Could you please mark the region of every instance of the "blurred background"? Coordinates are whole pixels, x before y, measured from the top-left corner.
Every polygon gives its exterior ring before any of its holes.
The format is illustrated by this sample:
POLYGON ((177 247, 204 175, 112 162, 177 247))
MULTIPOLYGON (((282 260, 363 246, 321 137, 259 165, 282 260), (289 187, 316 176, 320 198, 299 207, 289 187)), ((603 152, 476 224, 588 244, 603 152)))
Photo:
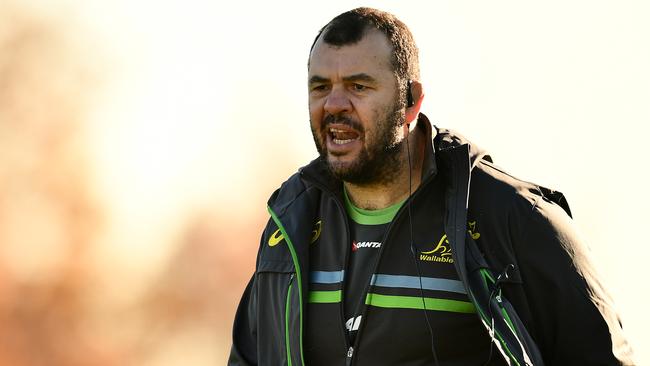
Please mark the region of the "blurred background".
POLYGON ((647 304, 650 285, 642 277, 650 250, 647 146, 650 131, 650 6, 644 1, 559 1, 531 2, 407 1, 331 2, 324 3, 163 1, 87 0, 0 0, 0 365, 225 365, 234 310, 254 265, 259 236, 267 218, 265 200, 284 179, 315 156, 308 124, 306 89, 306 65, 309 47, 319 28, 337 14, 362 4, 392 11, 410 26, 420 47, 425 97, 423 111, 438 125, 458 130, 491 152, 496 162, 521 178, 562 190, 570 200, 575 218, 618 305, 641 365, 649 362, 647 304))

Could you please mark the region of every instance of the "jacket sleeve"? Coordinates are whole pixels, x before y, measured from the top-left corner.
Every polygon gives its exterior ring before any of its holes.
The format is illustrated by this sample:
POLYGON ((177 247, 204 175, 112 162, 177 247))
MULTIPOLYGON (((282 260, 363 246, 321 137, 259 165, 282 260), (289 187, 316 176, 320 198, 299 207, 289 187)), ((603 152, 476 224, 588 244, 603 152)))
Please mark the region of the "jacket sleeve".
POLYGON ((257 285, 256 276, 254 273, 245 290, 237 310, 233 327, 233 341, 230 354, 227 365, 230 366, 246 366, 258 364, 257 357, 257 285))
POLYGON ((534 208, 521 222, 520 237, 516 252, 524 287, 533 320, 535 338, 547 365, 634 365, 631 349, 623 334, 620 322, 611 298, 601 283, 589 258, 588 248, 576 233, 571 218, 557 205, 541 199, 534 208))

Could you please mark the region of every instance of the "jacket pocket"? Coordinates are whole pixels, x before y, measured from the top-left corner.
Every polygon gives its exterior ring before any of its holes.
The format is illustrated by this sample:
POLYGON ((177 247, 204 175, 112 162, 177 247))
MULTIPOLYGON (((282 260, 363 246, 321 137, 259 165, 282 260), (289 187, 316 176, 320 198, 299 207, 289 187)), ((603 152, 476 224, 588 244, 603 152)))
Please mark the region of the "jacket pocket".
POLYGON ((291 321, 292 308, 291 304, 292 300, 291 296, 293 283, 294 281, 295 275, 291 274, 287 288, 286 292, 285 311, 285 339, 286 351, 287 365, 292 366, 291 339, 291 321))
POLYGON ((258 284, 258 328, 257 340, 259 365, 298 365, 295 357, 290 357, 292 352, 296 354, 298 347, 295 342, 296 325, 299 324, 298 318, 299 312, 297 296, 297 284, 296 275, 292 265, 282 262, 260 262, 256 273, 258 284))

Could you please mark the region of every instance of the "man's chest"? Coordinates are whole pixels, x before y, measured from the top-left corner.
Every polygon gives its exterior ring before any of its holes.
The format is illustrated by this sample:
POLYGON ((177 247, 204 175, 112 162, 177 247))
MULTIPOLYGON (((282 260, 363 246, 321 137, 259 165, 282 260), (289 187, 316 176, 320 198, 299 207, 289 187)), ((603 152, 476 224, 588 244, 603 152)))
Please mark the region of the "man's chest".
MULTIPOLYGON (((456 361, 460 364, 480 364, 479 360, 486 355, 489 342, 455 270, 452 250, 446 237, 443 223, 444 209, 438 202, 424 202, 429 209, 425 212, 418 209, 410 219, 406 210, 400 211, 390 223, 380 227, 356 225, 344 218, 323 219, 320 239, 310 247, 310 277, 305 340, 307 357, 315 364, 338 364, 346 354, 353 346, 356 364, 384 364, 418 362, 432 360, 431 344, 433 340, 439 358, 456 361)), ((322 217, 329 217, 324 210, 322 217)))

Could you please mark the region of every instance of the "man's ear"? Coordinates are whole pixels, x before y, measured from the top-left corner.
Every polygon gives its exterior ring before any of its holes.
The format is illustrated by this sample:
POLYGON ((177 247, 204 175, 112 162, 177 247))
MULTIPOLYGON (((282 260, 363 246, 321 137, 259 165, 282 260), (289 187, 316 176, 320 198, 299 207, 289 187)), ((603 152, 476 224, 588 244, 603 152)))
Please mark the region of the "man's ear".
POLYGON ((413 121, 416 120, 419 113, 424 96, 424 94, 421 82, 413 80, 408 83, 407 87, 411 90, 407 90, 407 95, 410 91, 411 101, 412 101, 411 105, 407 105, 405 112, 405 120, 408 125, 413 121))

